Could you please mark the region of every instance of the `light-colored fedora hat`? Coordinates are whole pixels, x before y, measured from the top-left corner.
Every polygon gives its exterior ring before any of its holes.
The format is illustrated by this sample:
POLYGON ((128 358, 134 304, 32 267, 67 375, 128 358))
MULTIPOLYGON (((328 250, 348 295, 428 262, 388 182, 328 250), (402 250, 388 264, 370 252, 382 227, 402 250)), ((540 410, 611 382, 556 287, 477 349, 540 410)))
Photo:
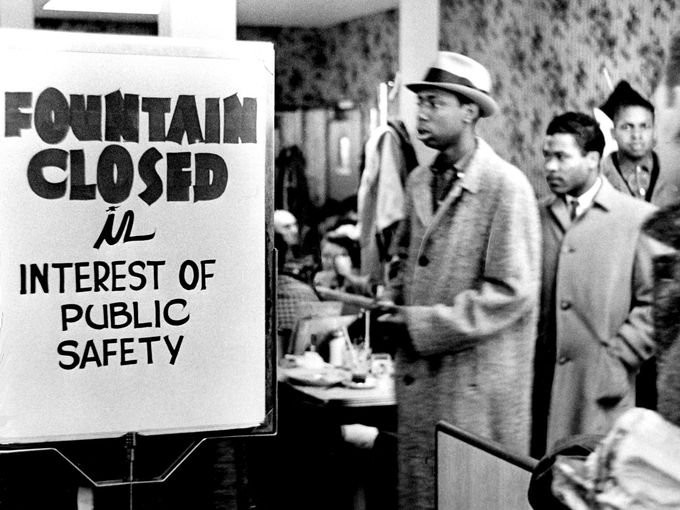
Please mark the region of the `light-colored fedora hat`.
POLYGON ((474 101, 480 108, 480 116, 485 117, 493 115, 498 109, 498 105, 491 96, 491 76, 485 67, 476 61, 464 55, 452 52, 439 51, 435 62, 430 68, 422 81, 405 84, 407 88, 417 93, 425 88, 439 88, 460 94, 474 101))

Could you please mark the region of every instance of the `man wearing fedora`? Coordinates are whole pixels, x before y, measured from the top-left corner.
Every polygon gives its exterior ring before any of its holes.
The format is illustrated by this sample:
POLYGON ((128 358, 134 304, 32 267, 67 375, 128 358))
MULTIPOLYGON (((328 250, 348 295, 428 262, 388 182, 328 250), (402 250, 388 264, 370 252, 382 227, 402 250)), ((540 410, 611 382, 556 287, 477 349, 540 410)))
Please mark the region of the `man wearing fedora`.
POLYGON ((499 442, 514 452, 528 453, 533 347, 538 308, 540 261, 540 226, 534 191, 522 171, 502 159, 474 132, 479 118, 492 116, 499 108, 490 94, 492 80, 487 70, 475 60, 456 53, 442 51, 422 81, 405 85, 418 96, 417 138, 439 152, 432 163, 419 166, 408 176, 406 218, 397 235, 397 252, 393 257, 386 297, 396 305, 383 321, 404 325, 396 356, 399 447, 399 503, 402 508, 435 508, 435 475, 434 426, 441 419, 474 433, 499 442))

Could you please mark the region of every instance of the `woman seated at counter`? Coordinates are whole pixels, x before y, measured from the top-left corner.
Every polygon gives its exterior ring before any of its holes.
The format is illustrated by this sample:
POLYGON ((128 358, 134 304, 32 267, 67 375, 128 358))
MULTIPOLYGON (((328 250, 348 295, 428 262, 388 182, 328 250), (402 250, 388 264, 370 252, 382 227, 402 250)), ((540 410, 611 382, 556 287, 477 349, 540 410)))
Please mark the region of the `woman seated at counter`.
POLYGON ((367 276, 360 275, 357 269, 359 265, 359 257, 358 230, 356 225, 346 224, 326 233, 322 239, 320 248, 321 254, 321 270, 314 275, 314 285, 318 287, 324 287, 349 293, 372 296, 371 287, 367 276))

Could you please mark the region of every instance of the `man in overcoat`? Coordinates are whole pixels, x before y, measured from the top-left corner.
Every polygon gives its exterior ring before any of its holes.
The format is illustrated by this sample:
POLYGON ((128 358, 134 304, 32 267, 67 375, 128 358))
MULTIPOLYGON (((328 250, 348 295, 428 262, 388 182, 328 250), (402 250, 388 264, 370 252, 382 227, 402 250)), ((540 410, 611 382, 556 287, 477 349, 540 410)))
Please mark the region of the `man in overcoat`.
POLYGON ((393 259, 387 295, 399 305, 389 320, 405 325, 396 357, 396 384, 398 411, 399 499, 401 509, 435 508, 435 475, 434 428, 438 420, 445 420, 481 436, 498 441, 514 452, 528 452, 531 371, 538 306, 540 259, 540 231, 535 193, 523 172, 501 158, 474 132, 478 118, 493 115, 498 107, 490 95, 491 81, 488 71, 480 63, 457 53, 441 52, 423 81, 406 85, 418 95, 417 135, 422 142, 440 151, 432 163, 415 168, 407 180, 406 217, 397 234, 397 252, 393 259))
POLYGON ((549 124, 543 146, 545 178, 553 194, 540 203, 543 245, 541 313, 536 351, 533 409, 532 455, 539 457, 557 441, 578 434, 605 434, 620 414, 635 404, 635 377, 640 364, 656 352, 651 314, 653 282, 653 258, 667 249, 641 232, 641 225, 656 207, 618 191, 600 175, 599 166, 605 140, 595 120, 586 114, 570 112, 554 118, 549 124))

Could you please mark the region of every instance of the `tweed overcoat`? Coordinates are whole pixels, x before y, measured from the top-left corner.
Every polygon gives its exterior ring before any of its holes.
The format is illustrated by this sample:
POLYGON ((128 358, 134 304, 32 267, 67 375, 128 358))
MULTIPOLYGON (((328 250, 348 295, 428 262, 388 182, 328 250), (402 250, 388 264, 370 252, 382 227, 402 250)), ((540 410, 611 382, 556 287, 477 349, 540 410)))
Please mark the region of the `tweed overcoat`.
POLYGON ((403 262, 391 289, 398 298, 401 283, 404 305, 403 311, 411 341, 396 350, 396 383, 398 408, 399 474, 399 504, 404 509, 434 508, 434 431, 437 420, 445 420, 482 436, 498 441, 516 452, 526 453, 528 449, 531 375, 538 310, 540 267, 540 231, 537 205, 533 189, 522 171, 503 160, 480 138, 463 177, 459 178, 434 214, 432 203, 430 166, 420 166, 411 173, 407 182, 406 220, 398 232, 397 241, 403 262))
MULTIPOLYGON (((540 206, 543 240, 543 277, 540 324, 536 352, 536 388, 550 388, 550 381, 543 378, 541 368, 553 363, 554 373, 548 414, 547 449, 558 439, 581 433, 605 433, 618 416, 635 404, 635 375, 641 363, 655 353, 652 316, 653 292, 653 257, 670 249, 640 232, 642 223, 656 207, 617 191, 604 178, 592 206, 570 224, 566 205, 563 200, 554 196, 548 197, 540 206)), ((545 412, 535 408, 534 413, 545 412)))

